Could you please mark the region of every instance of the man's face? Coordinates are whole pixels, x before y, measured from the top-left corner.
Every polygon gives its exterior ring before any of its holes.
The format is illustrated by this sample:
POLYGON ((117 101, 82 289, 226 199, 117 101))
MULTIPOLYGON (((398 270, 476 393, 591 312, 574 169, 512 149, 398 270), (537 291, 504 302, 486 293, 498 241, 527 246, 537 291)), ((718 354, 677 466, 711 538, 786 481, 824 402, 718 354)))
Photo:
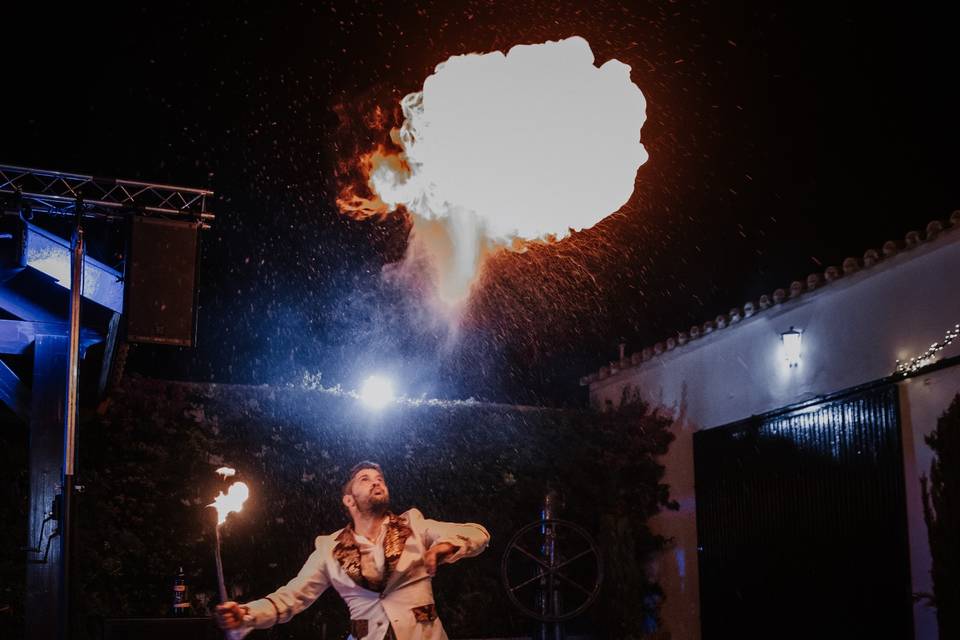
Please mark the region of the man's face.
POLYGON ((351 483, 349 495, 353 497, 357 509, 363 513, 367 512, 380 513, 385 512, 389 506, 389 492, 382 474, 375 469, 361 469, 354 477, 351 483))

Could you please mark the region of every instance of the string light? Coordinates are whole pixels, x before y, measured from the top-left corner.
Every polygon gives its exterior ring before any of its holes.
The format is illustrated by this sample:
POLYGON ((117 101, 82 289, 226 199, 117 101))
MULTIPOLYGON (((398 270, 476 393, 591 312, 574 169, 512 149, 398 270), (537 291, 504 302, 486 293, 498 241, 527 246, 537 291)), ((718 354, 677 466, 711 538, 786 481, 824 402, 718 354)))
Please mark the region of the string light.
POLYGON ((933 363, 936 358, 938 353, 951 344, 960 336, 960 322, 951 329, 948 329, 942 341, 933 343, 925 352, 906 361, 897 360, 896 365, 895 374, 906 376, 911 374, 933 363))

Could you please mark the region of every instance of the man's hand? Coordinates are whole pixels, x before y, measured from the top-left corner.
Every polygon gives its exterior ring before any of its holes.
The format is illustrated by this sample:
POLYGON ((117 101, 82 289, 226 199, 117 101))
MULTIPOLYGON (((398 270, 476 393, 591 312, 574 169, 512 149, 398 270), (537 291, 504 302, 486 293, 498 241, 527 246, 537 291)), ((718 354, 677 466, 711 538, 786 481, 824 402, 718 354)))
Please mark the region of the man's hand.
POLYGON ((217 623, 221 629, 228 630, 241 628, 244 616, 248 613, 248 607, 239 604, 236 602, 230 601, 218 605, 215 610, 217 623))
POLYGON ((423 559, 428 575, 433 576, 436 574, 438 564, 446 557, 456 552, 460 548, 449 543, 439 543, 434 545, 425 552, 423 559))

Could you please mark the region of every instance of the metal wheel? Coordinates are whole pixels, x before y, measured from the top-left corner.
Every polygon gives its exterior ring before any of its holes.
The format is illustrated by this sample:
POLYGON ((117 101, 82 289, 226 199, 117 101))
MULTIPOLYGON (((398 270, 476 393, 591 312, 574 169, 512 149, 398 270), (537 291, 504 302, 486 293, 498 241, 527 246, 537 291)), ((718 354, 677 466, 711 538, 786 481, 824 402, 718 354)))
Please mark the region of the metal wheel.
POLYGON ((561 622, 577 616, 588 608, 597 598, 603 578, 603 567, 600 552, 592 536, 582 527, 566 520, 546 519, 529 523, 516 532, 509 542, 501 561, 501 579, 509 599, 523 614, 543 622, 561 622))

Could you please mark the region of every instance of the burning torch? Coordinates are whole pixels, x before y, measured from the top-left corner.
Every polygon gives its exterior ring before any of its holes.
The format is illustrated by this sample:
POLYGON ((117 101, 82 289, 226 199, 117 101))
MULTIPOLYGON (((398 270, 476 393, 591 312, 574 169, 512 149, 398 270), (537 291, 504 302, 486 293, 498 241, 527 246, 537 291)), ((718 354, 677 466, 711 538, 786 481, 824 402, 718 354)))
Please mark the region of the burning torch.
MULTIPOLYGON (((221 491, 214 501, 208 506, 217 509, 218 520, 215 529, 215 556, 220 602, 227 602, 227 597, 221 555, 221 534, 220 529, 230 512, 241 512, 243 504, 249 496, 249 488, 244 482, 235 482, 228 489, 226 495, 221 491)), ((225 479, 236 474, 234 469, 224 467, 216 471, 225 479)))

